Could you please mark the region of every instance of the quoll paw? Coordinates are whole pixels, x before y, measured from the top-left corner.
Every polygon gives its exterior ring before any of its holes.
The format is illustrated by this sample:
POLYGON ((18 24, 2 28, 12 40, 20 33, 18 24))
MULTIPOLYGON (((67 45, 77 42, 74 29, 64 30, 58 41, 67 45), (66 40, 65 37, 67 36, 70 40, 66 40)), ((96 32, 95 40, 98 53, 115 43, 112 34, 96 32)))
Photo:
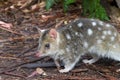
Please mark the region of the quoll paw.
POLYGON ((66 73, 70 71, 67 69, 62 69, 58 71, 61 73, 66 73))

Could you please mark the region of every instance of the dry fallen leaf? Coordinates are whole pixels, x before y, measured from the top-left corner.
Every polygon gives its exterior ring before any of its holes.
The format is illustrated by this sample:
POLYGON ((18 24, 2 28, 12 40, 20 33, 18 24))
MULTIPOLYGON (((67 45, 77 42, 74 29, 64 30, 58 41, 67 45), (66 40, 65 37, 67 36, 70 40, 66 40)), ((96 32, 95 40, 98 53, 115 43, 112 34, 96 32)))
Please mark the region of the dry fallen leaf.
POLYGON ((27 9, 25 9, 21 10, 25 13, 27 13, 31 12, 31 11, 27 9))
POLYGON ((38 4, 40 8, 44 8, 46 4, 45 1, 40 1, 42 2, 38 4))
POLYGON ((44 70, 40 68, 36 68, 36 71, 32 72, 28 77, 32 77, 38 74, 41 75, 45 75, 43 76, 47 75, 44 71, 44 70))
POLYGON ((68 25, 68 21, 64 21, 65 26, 67 23, 68 25))
POLYGON ((116 72, 120 72, 120 69, 117 69, 116 72))
POLYGON ((39 9, 40 7, 39 8, 38 4, 33 5, 31 7, 31 11, 35 11, 39 9))
POLYGON ((36 71, 38 74, 43 75, 47 75, 43 69, 39 68, 37 68, 36 71))
POLYGON ((44 21, 48 21, 47 20, 54 17, 54 15, 41 15, 41 17, 44 21))
POLYGON ((10 28, 14 26, 10 23, 6 23, 2 21, 0 21, 0 27, 5 27, 3 28, 12 29, 10 28))

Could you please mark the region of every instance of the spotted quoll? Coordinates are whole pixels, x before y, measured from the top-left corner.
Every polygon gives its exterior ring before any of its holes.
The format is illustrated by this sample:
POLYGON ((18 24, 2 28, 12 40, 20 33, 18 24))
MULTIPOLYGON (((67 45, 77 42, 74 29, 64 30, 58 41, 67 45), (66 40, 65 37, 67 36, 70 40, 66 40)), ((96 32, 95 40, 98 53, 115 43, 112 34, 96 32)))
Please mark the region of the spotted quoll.
POLYGON ((74 68, 74 67, 81 57, 83 55, 87 53, 89 53, 93 58, 89 60, 85 59, 83 61, 84 63, 88 63, 91 64, 95 62, 101 58, 101 57, 105 57, 113 59, 117 61, 120 61, 120 35, 116 29, 115 27, 110 24, 103 22, 99 20, 94 19, 90 19, 84 18, 86 19, 77 19, 63 27, 57 29, 51 28, 53 29, 44 30, 40 30, 39 28, 40 36, 41 34, 39 41, 38 53, 35 54, 40 57, 43 56, 49 56, 54 59, 55 62, 58 67, 60 66, 58 61, 56 60, 60 60, 63 61, 64 65, 64 69, 60 69, 59 72, 64 73, 64 72, 68 72, 74 68))

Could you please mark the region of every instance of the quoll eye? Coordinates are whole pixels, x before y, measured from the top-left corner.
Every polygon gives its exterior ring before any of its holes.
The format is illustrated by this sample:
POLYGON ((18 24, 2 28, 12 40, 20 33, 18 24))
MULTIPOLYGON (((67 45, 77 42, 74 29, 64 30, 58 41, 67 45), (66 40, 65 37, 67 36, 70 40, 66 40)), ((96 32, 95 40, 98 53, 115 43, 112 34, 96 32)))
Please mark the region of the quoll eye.
POLYGON ((46 44, 45 46, 46 48, 50 48, 50 44, 46 44))

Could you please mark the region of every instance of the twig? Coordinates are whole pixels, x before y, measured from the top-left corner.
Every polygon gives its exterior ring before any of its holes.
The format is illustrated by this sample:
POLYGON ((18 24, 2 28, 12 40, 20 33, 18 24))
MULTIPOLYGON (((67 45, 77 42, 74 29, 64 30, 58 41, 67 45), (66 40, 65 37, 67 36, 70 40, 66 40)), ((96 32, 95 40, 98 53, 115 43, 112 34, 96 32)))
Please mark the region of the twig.
POLYGON ((16 57, 21 57, 23 54, 28 52, 34 48, 38 46, 38 44, 35 45, 28 49, 23 52, 16 57))
POLYGON ((45 57, 41 57, 41 58, 30 61, 22 63, 12 66, 5 70, 0 72, 0 74, 4 74, 2 73, 13 71, 18 67, 28 63, 32 63, 43 59, 45 57))
POLYGON ((26 38, 22 36, 22 37, 15 38, 11 38, 2 40, 0 40, 0 43, 2 43, 10 41, 22 40, 26 38))
POLYGON ((0 28, 2 29, 9 32, 19 35, 24 35, 22 34, 18 33, 14 31, 1 27, 0 28))
POLYGON ((18 74, 14 74, 9 72, 4 72, 3 74, 12 76, 19 77, 24 78, 22 79, 28 80, 23 76, 18 74))
POLYGON ((98 73, 109 80, 116 80, 118 79, 110 75, 101 73, 102 72, 97 71, 98 73))
POLYGON ((85 72, 89 70, 87 69, 77 69, 70 71, 76 73, 82 72, 85 72))
MULTIPOLYGON (((31 63, 25 64, 20 67, 25 68, 38 68, 36 67, 45 68, 56 67, 55 63, 53 62, 46 62, 42 63, 44 62, 41 62, 37 63, 31 63)), ((60 65, 63 66, 63 64, 60 65)))
POLYGON ((109 80, 118 80, 116 78, 107 74, 106 73, 106 72, 97 68, 93 65, 90 66, 93 66, 88 68, 90 68, 98 73, 102 76, 109 80))
POLYGON ((27 8, 32 5, 38 2, 38 0, 29 0, 25 2, 20 8, 21 9, 27 8))
POLYGON ((34 62, 42 60, 44 57, 41 57, 41 58, 33 60, 26 62, 21 63, 17 65, 12 66, 11 68, 16 67, 18 67, 28 63, 34 63, 34 62))
POLYGON ((0 59, 10 59, 8 60, 13 59, 18 60, 18 58, 10 57, 6 57, 0 56, 0 59))
POLYGON ((26 39, 35 38, 39 37, 39 35, 37 34, 35 35, 30 36, 26 37, 24 36, 13 38, 6 39, 4 40, 0 40, 0 43, 11 41, 13 41, 22 40, 22 41, 26 39))
POLYGON ((64 20, 61 21, 57 24, 55 26, 56 29, 62 24, 64 20))

